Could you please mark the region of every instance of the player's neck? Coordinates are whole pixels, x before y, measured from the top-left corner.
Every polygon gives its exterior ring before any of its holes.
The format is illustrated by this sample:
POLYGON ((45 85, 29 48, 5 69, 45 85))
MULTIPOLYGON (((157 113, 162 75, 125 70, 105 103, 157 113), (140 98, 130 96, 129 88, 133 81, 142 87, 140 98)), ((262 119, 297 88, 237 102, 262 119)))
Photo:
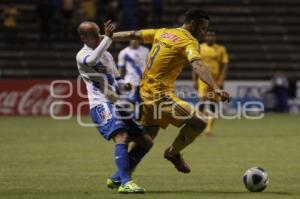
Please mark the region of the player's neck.
POLYGON ((187 31, 192 35, 190 28, 190 26, 185 24, 184 24, 179 28, 183 29, 187 31))
POLYGON ((132 49, 136 50, 140 47, 139 46, 135 47, 137 46, 128 46, 132 49))
POLYGON ((94 48, 91 46, 85 43, 85 46, 93 50, 97 49, 95 48, 97 47, 94 48))

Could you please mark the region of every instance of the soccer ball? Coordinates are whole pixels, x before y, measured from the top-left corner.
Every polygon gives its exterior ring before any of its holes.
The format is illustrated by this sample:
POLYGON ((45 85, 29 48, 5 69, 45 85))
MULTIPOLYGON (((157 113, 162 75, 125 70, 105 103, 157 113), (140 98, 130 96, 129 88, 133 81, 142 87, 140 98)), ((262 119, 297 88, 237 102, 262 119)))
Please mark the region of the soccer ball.
POLYGON ((243 180, 245 187, 251 192, 262 192, 267 186, 269 182, 268 174, 267 173, 263 168, 259 167, 254 167, 249 169, 244 173, 243 180))

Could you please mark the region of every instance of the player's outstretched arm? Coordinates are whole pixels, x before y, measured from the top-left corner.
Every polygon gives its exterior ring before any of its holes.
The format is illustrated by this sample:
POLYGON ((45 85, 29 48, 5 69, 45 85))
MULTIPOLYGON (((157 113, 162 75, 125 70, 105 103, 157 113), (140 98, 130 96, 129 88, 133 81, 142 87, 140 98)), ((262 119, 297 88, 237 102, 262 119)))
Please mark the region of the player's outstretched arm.
POLYGON ((112 37, 113 41, 124 41, 137 40, 141 41, 141 35, 140 31, 120 31, 122 32, 118 32, 114 33, 112 37))
POLYGON ((205 64, 199 59, 192 61, 191 66, 192 64, 192 68, 195 74, 211 88, 216 94, 220 96, 222 101, 230 101, 231 97, 230 96, 227 92, 220 89, 219 88, 215 83, 210 73, 205 64))
POLYGON ((102 57, 105 51, 108 49, 112 42, 112 40, 111 38, 114 32, 115 28, 111 23, 111 21, 110 20, 105 23, 104 22, 105 35, 102 39, 102 40, 95 50, 94 50, 92 54, 85 57, 87 58, 84 59, 84 63, 88 65, 94 65, 98 59, 102 57))
POLYGON ((89 65, 94 65, 99 58, 101 58, 104 53, 109 47, 111 45, 112 41, 109 37, 105 36, 97 47, 93 52, 93 53, 87 56, 86 57, 84 60, 84 64, 88 65, 91 66, 89 65))

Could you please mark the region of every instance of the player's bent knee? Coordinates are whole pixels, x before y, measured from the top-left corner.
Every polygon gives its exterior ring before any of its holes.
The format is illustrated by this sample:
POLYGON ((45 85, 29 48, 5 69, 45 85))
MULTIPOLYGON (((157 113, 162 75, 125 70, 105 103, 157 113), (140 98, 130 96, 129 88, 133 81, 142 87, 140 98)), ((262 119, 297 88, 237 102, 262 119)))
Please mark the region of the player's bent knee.
POLYGON ((153 142, 152 138, 149 134, 145 134, 144 137, 144 141, 143 148, 147 150, 148 151, 152 148, 154 143, 153 142))
POLYGON ((146 126, 148 127, 144 127, 146 131, 146 133, 150 136, 152 140, 156 137, 160 128, 159 126, 146 126))
POLYGON ((201 134, 206 127, 207 123, 207 122, 204 116, 196 115, 196 114, 185 123, 189 126, 189 127, 199 134, 201 134))
POLYGON ((136 138, 134 138, 132 140, 134 143, 135 141, 135 144, 141 147, 147 151, 148 151, 152 148, 153 144, 153 142, 152 137, 148 134, 146 133, 141 136, 136 138))
POLYGON ((113 138, 114 142, 117 144, 128 144, 129 140, 129 137, 127 132, 125 131, 119 131, 115 133, 112 138, 113 138))

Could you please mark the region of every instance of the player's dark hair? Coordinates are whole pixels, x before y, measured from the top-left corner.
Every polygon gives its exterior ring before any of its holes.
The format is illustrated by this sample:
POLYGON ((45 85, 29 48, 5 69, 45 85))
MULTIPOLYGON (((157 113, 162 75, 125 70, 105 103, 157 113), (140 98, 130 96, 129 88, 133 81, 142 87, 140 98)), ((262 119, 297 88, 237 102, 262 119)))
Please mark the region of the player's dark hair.
POLYGON ((209 15, 208 17, 207 13, 202 10, 197 8, 192 8, 194 9, 189 9, 185 14, 185 23, 188 23, 193 20, 197 22, 202 22, 203 19, 210 20, 209 15))

